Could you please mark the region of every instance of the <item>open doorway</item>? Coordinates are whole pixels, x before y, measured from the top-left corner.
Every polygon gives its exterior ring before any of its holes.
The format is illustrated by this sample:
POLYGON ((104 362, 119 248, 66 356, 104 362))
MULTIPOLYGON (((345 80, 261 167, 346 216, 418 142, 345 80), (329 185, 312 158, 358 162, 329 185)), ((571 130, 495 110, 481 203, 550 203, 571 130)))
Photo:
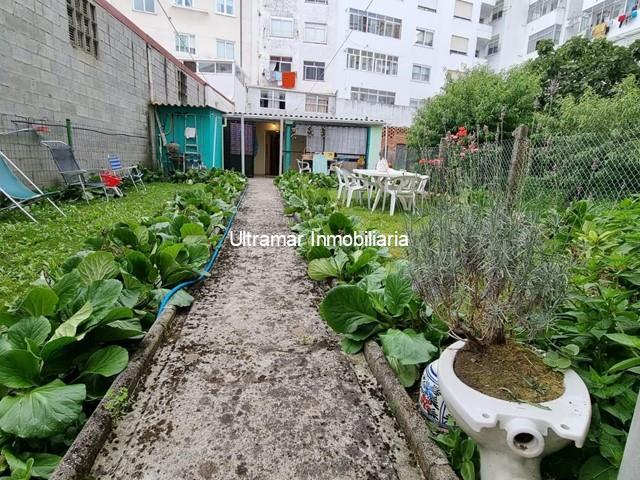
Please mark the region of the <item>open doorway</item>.
POLYGON ((267 157, 266 166, 266 175, 273 176, 279 175, 280 155, 280 131, 265 131, 266 139, 266 153, 267 157))

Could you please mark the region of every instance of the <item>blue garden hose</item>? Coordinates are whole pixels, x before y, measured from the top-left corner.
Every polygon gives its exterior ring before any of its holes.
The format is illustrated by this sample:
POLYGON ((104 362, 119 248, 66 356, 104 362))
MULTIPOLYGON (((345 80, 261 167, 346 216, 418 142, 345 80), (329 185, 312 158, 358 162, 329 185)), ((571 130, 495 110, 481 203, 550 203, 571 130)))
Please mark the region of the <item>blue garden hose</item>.
MULTIPOLYGON (((223 235, 218 242, 212 254, 204 268, 207 273, 211 271, 217 260, 223 245, 232 227, 238 210, 246 193, 246 186, 241 195, 236 203, 236 209, 228 221, 223 235)), ((185 288, 201 281, 207 276, 202 274, 195 278, 181 283, 172 288, 163 298, 160 304, 156 318, 158 318, 162 313, 169 301, 175 293, 185 288)))

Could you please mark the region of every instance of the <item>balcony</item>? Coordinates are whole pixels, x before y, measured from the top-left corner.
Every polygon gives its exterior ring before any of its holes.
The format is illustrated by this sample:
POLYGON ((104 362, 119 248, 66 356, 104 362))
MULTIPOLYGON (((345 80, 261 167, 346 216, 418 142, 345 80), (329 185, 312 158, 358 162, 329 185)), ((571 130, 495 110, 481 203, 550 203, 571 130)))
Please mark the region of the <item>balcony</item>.
POLYGON ((489 40, 492 38, 493 34, 493 29, 492 25, 479 23, 476 28, 477 36, 480 39, 484 39, 489 40))

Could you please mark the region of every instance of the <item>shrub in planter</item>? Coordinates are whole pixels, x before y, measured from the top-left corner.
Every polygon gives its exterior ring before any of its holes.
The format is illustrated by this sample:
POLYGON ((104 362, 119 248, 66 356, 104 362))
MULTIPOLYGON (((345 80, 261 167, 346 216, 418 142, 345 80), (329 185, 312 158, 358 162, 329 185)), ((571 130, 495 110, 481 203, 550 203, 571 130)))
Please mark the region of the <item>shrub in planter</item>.
POLYGON ((586 387, 575 372, 559 373, 544 363, 540 355, 516 340, 530 338, 548 324, 564 296, 567 283, 567 263, 563 257, 548 247, 542 226, 525 214, 512 212, 499 201, 486 199, 482 202, 439 203, 433 206, 427 219, 410 232, 409 255, 413 282, 426 304, 433 309, 435 315, 449 326, 451 335, 459 341, 445 350, 439 360, 439 378, 443 396, 458 424, 480 444, 482 477, 495 479, 520 478, 539 478, 539 463, 541 456, 558 450, 570 440, 580 444, 584 441, 590 418, 590 404, 586 387))

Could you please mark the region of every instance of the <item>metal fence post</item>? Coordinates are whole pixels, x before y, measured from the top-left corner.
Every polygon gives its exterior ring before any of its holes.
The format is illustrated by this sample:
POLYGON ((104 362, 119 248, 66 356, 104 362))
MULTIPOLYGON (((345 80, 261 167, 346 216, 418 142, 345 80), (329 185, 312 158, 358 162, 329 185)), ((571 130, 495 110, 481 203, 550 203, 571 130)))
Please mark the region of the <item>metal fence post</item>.
POLYGON ((70 147, 73 148, 73 131, 71 121, 68 117, 65 121, 66 126, 67 142, 70 147))
POLYGON ((640 456, 638 453, 640 450, 640 395, 636 403, 635 411, 628 435, 621 465, 619 472, 618 480, 637 480, 640 476, 640 456))
POLYGON ((529 160, 528 149, 529 144, 528 139, 528 127, 525 125, 520 125, 513 134, 515 139, 512 153, 506 193, 507 197, 507 203, 509 207, 513 206, 521 186, 521 183, 529 160))

